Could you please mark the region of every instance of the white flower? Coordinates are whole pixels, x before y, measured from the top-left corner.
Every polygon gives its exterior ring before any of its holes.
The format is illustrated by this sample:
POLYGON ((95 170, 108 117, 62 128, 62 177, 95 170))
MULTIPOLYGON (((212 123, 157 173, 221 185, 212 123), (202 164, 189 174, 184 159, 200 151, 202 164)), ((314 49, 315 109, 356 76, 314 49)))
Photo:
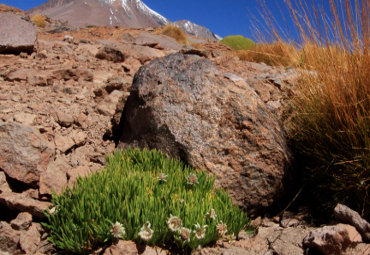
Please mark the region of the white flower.
POLYGON ((231 234, 227 236, 227 239, 229 243, 231 243, 235 242, 236 238, 234 234, 231 234))
POLYGON ((49 214, 52 215, 58 213, 60 209, 58 204, 57 206, 52 208, 49 210, 49 214))
POLYGON ((116 238, 123 238, 123 237, 126 233, 125 234, 125 229, 122 224, 121 224, 118 222, 114 223, 116 224, 112 224, 112 229, 110 231, 113 237, 114 236, 116 238))
POLYGON ((195 233, 195 237, 199 240, 204 238, 205 236, 206 229, 207 225, 204 225, 202 228, 199 223, 195 224, 194 224, 196 228, 196 230, 192 231, 195 233))
POLYGON ((210 215, 209 216, 210 218, 214 220, 218 217, 217 216, 214 209, 211 209, 209 213, 206 213, 206 216, 210 215))
POLYGON ((160 181, 166 182, 168 180, 166 180, 168 176, 163 173, 159 174, 160 175, 156 178, 160 181))
POLYGON ((191 231, 187 228, 181 228, 181 230, 179 230, 180 238, 180 239, 183 243, 188 242, 190 241, 190 237, 191 231))
POLYGON ((137 234, 141 237, 140 238, 147 242, 152 238, 154 231, 151 229, 150 228, 151 224, 147 221, 140 230, 141 231, 137 234))
POLYGON ((168 221, 167 221, 169 229, 174 232, 179 230, 182 224, 181 218, 180 220, 178 217, 170 215, 170 217, 168 221))
POLYGON ((187 184, 192 185, 199 184, 197 176, 193 173, 190 173, 187 177, 187 184))
POLYGON ((217 227, 216 225, 219 235, 224 236, 227 232, 227 225, 225 224, 221 221, 217 224, 217 227))

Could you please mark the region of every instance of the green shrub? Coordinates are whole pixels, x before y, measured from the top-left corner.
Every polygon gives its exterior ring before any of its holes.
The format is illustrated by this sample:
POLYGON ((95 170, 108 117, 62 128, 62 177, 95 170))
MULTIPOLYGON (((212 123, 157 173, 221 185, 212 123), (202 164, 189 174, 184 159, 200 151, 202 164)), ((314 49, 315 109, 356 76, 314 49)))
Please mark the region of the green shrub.
POLYGON ((254 47, 255 46, 255 42, 248 38, 246 38, 240 35, 235 35, 237 36, 228 36, 222 39, 220 42, 221 43, 231 48, 236 51, 241 50, 248 50, 254 47))
POLYGON ((153 245, 160 245, 173 242, 181 249, 191 250, 199 246, 203 246, 215 241, 225 235, 238 235, 239 231, 248 226, 249 221, 245 214, 236 207, 232 207, 232 202, 226 191, 213 189, 215 176, 207 176, 206 171, 197 171, 176 160, 167 158, 161 153, 155 150, 149 151, 129 148, 128 150, 115 152, 113 156, 107 156, 106 168, 98 173, 92 174, 87 177, 78 179, 72 189, 68 188, 60 195, 54 194, 52 201, 56 208, 54 213, 46 213, 49 223, 44 225, 51 230, 50 241, 62 249, 84 254, 88 253, 91 249, 107 242, 111 242, 118 238, 153 245))

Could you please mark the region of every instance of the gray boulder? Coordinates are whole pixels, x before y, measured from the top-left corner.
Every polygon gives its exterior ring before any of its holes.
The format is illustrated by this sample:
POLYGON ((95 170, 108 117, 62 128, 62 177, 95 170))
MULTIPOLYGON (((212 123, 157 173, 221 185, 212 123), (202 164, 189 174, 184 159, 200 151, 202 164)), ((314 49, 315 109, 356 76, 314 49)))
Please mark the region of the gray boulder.
POLYGON ((34 45, 36 41, 37 37, 37 31, 35 26, 30 22, 26 21, 19 16, 10 12, 6 12, 4 13, 0 13, 0 53, 17 53, 25 52, 32 53, 34 50, 34 45))
POLYGON ((275 201, 283 196, 285 190, 284 185, 284 179, 292 176, 290 172, 292 161, 291 152, 287 146, 283 131, 277 117, 269 111, 265 104, 253 89, 240 77, 219 71, 209 60, 193 55, 171 54, 165 57, 157 59, 139 69, 135 76, 129 97, 122 117, 123 121, 123 130, 118 147, 124 148, 128 146, 154 148, 159 149, 171 157, 178 158, 199 169, 206 169, 209 174, 216 174, 216 186, 228 189, 231 196, 236 204, 245 208, 252 217, 268 209, 275 201))

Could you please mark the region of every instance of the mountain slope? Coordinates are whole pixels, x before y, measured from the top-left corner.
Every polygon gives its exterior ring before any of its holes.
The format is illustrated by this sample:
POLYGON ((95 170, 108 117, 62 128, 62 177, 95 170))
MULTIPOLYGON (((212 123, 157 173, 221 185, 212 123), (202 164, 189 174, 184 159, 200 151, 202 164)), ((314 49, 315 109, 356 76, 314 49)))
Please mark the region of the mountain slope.
POLYGON ((205 27, 200 25, 198 25, 188 20, 180 20, 173 23, 176 25, 188 33, 188 34, 212 40, 218 40, 218 39, 215 34, 205 27))
POLYGON ((49 1, 37 7, 33 8, 28 11, 31 16, 37 13, 49 16, 54 19, 67 19, 70 26, 77 27, 89 25, 108 26, 136 27, 159 26, 165 25, 170 22, 169 20, 149 8, 140 0, 49 0, 49 1))

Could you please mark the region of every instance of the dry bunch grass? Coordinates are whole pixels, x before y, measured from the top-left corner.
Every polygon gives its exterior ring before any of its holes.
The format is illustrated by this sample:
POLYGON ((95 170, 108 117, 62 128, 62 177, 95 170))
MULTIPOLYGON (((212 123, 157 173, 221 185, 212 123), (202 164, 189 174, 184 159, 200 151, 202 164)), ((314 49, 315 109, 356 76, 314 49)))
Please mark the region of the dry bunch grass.
POLYGON ((35 14, 32 18, 31 16, 31 19, 34 23, 36 26, 41 27, 42 27, 42 28, 46 26, 45 19, 46 19, 45 16, 39 14, 35 14))
MULTIPOLYGON (((312 185, 317 200, 328 207, 332 207, 339 202, 347 205, 358 211, 366 217, 370 217, 370 201, 368 192, 370 187, 370 52, 370 15, 369 2, 365 0, 344 0, 340 1, 330 0, 331 11, 330 16, 312 6, 311 12, 304 1, 300 0, 296 1, 294 10, 291 0, 286 0, 299 35, 301 47, 297 54, 293 53, 291 62, 296 63, 300 60, 297 72, 300 78, 297 94, 290 100, 293 111, 293 121, 287 124, 291 127, 293 146, 305 160, 307 168, 303 172, 307 179, 312 185)), ((270 38, 279 43, 284 40, 270 19, 266 18, 270 33, 270 38)), ((285 65, 279 58, 275 57, 274 63, 285 65)), ((261 36, 260 40, 266 44, 266 37, 261 36)), ((269 12, 267 7, 264 11, 266 17, 269 12)), ((262 36, 261 31, 257 33, 262 36)))
POLYGON ((165 26, 157 32, 161 33, 159 34, 163 34, 171 37, 181 44, 189 45, 188 39, 188 35, 180 28, 176 26, 170 24, 165 26))

